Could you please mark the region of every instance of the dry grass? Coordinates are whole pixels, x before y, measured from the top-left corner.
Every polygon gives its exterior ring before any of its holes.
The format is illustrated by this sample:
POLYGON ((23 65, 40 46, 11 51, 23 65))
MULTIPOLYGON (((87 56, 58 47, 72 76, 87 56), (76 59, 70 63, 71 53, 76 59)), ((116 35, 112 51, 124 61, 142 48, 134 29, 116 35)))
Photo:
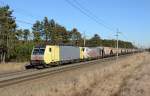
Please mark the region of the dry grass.
MULTIPOLYGON (((141 56, 137 55, 138 56, 133 56, 125 60, 121 61, 116 65, 117 64, 114 64, 101 70, 96 69, 95 71, 88 72, 84 74, 80 75, 80 77, 72 81, 68 81, 68 82, 57 85, 53 88, 51 88, 49 93, 47 94, 44 93, 43 96, 112 96, 110 95, 114 96, 119 92, 120 88, 124 82, 125 79, 129 77, 131 73, 135 71, 136 68, 143 62, 143 58, 145 58, 145 55, 144 57, 142 53, 141 56)), ((37 95, 36 93, 35 96, 40 96, 40 91, 37 95)))
MULTIPOLYGON (((150 94, 148 91, 150 87, 150 82, 149 84, 150 76, 147 80, 147 74, 150 68, 150 60, 149 59, 150 55, 146 53, 141 53, 136 55, 128 57, 122 60, 120 60, 118 64, 111 64, 107 67, 94 69, 90 71, 86 72, 81 72, 81 74, 71 79, 67 79, 61 82, 58 80, 52 84, 49 83, 53 83, 50 80, 43 83, 39 82, 38 84, 33 82, 32 81, 31 85, 17 86, 17 89, 13 86, 8 88, 0 89, 1 96, 10 96, 13 92, 13 96, 149 96, 150 94), (143 89, 142 91, 141 89, 145 88, 146 91, 147 89, 147 95, 141 94, 143 95, 138 95, 136 91, 138 92, 137 87, 140 87, 140 91, 141 92, 143 93, 143 89), (134 82, 138 79, 139 81, 144 83, 137 85, 137 82, 134 82), (144 76, 142 80, 141 79, 144 73, 145 74, 145 78, 144 76), (135 85, 136 87, 132 87, 130 86, 135 85), (147 84, 148 88, 144 86, 147 84), (149 67, 145 67, 148 65, 149 67), (140 71, 141 73, 138 72, 140 71), (130 90, 135 90, 133 91, 130 90)), ((70 77, 64 76, 64 78, 68 78, 70 77)))
POLYGON ((149 72, 150 68, 150 60, 148 60, 150 57, 150 55, 146 55, 148 56, 144 58, 143 65, 136 70, 132 75, 125 83, 125 85, 121 88, 119 94, 117 95, 124 96, 150 96, 150 81, 149 83, 150 79, 150 70, 149 72))
POLYGON ((24 70, 25 69, 24 65, 25 67, 26 62, 22 63, 17 63, 13 62, 12 64, 11 62, 9 63, 2 64, 1 62, 0 67, 0 73, 2 73, 11 72, 24 70))

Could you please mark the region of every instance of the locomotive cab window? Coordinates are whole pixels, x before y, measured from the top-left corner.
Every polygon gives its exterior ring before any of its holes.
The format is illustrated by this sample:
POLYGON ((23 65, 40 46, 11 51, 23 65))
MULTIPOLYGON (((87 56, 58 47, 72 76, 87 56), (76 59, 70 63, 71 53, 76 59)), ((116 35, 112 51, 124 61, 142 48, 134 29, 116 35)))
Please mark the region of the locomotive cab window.
POLYGON ((46 49, 42 48, 40 49, 39 50, 39 54, 42 55, 44 54, 45 50, 46 49))
POLYGON ((33 51, 33 55, 35 55, 39 54, 39 49, 35 48, 33 51))
POLYGON ((43 48, 35 48, 33 51, 33 55, 43 55, 45 51, 45 49, 43 48))
POLYGON ((53 51, 51 50, 53 49, 49 48, 49 52, 53 51))
POLYGON ((82 48, 82 51, 84 51, 84 48, 82 48))

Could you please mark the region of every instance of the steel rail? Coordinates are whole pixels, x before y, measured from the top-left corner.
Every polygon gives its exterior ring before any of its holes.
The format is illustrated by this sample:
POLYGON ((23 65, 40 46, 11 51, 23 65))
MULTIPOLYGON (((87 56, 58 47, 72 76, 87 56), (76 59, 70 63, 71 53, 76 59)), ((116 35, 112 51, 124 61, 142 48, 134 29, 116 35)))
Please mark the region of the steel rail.
POLYGON ((36 71, 35 69, 31 69, 25 70, 27 69, 23 70, 17 71, 8 72, 0 73, 0 78, 11 76, 19 74, 23 74, 29 72, 36 71))
MULTIPOLYGON (((20 83, 25 81, 30 80, 41 78, 46 76, 50 76, 50 75, 58 73, 64 71, 68 71, 74 69, 80 68, 86 66, 90 66, 94 64, 100 64, 102 62, 106 62, 110 60, 114 60, 117 58, 115 57, 111 57, 107 58, 95 60, 84 62, 77 63, 73 64, 66 65, 57 67, 49 68, 41 70, 34 71, 28 72, 21 74, 10 75, 2 78, 0 78, 0 88, 15 84, 20 83)), ((119 58, 127 56, 129 56, 129 54, 127 55, 123 55, 119 56, 119 58)))

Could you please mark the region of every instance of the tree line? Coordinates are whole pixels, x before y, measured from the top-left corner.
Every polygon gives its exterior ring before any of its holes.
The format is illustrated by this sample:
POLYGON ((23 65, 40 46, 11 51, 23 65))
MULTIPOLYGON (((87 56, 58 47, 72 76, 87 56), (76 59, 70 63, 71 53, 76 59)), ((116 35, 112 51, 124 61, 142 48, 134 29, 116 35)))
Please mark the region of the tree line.
MULTIPOLYGON (((33 46, 42 44, 61 45, 83 46, 93 47, 100 46, 115 47, 116 43, 116 41, 115 40, 111 40, 103 39, 97 34, 95 34, 89 39, 85 39, 82 35, 77 28, 73 28, 72 30, 68 30, 63 26, 59 24, 53 19, 49 19, 48 17, 44 17, 42 21, 38 20, 32 25, 32 29, 19 29, 16 23, 16 19, 15 18, 12 14, 13 12, 8 5, 6 6, 4 6, 0 7, 0 62, 11 61, 28 61, 30 58, 30 56, 33 46), (84 40, 86 41, 85 46, 84 44, 84 40)), ((134 47, 131 42, 128 42, 119 40, 119 47, 122 48, 132 48, 134 47)))

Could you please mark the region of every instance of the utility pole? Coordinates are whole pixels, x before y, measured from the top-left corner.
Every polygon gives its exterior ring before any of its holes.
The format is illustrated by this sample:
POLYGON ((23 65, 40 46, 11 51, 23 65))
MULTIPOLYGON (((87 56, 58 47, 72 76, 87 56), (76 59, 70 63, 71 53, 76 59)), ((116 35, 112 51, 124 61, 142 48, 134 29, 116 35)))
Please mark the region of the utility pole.
POLYGON ((84 33, 84 46, 85 48, 86 40, 85 31, 84 33))
POLYGON ((132 49, 134 55, 135 43, 135 42, 133 42, 133 48, 132 49))
POLYGON ((118 42, 119 36, 119 35, 121 32, 120 33, 118 28, 115 36, 116 36, 116 40, 117 44, 116 42, 117 46, 116 44, 117 51, 116 56, 116 65, 118 62, 119 49, 118 51, 119 44, 118 42))

